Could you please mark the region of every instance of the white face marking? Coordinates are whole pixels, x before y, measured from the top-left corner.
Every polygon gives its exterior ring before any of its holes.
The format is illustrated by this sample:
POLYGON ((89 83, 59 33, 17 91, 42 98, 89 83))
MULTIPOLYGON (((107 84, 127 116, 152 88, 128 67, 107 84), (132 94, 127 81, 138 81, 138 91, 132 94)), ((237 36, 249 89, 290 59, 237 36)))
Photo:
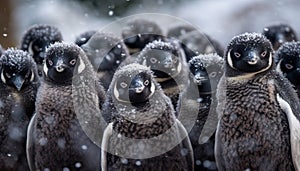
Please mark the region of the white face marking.
POLYGON ((33 48, 32 46, 33 42, 30 42, 28 49, 28 51, 31 55, 35 55, 34 54, 32 47, 33 48))
POLYGON ((80 56, 79 58, 79 64, 78 69, 78 73, 80 73, 85 69, 85 65, 82 59, 81 58, 80 56))
POLYGON ((230 67, 234 69, 236 69, 233 65, 232 59, 230 54, 231 50, 229 50, 227 57, 227 61, 230 67))
POLYGON ((6 80, 3 73, 3 69, 1 72, 1 79, 3 83, 6 83, 6 80))
POLYGON ((115 97, 118 101, 123 102, 130 103, 127 101, 125 101, 121 99, 120 99, 119 95, 120 96, 119 92, 117 88, 117 84, 115 84, 113 91, 113 93, 115 97))
POLYGON ((155 90, 155 86, 154 82, 151 82, 151 85, 150 90, 151 94, 148 96, 150 97, 154 94, 155 90))
POLYGON ((31 72, 31 76, 30 81, 31 83, 34 79, 34 73, 32 69, 31 72))
POLYGON ((48 73, 48 68, 46 63, 44 63, 43 70, 45 74, 46 77, 48 73))

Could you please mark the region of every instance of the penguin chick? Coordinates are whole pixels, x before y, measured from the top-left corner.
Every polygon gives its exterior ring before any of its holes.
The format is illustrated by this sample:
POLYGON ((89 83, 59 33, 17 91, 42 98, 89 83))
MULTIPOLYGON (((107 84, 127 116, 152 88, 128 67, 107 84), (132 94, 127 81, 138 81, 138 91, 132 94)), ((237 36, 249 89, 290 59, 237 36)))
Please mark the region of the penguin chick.
POLYGON ((99 109, 104 101, 104 92, 103 87, 99 85, 92 67, 83 50, 76 45, 64 43, 56 43, 49 46, 46 52, 45 61, 43 72, 43 79, 39 88, 36 101, 36 112, 31 120, 28 128, 27 151, 28 162, 31 170, 99 170, 100 166, 100 148, 95 144, 102 144, 94 139, 98 135, 92 135, 91 132, 98 132, 101 118, 99 109))
POLYGON ((184 50, 186 56, 186 60, 188 61, 193 57, 197 55, 202 54, 216 53, 221 56, 223 56, 224 50, 220 43, 213 39, 209 36, 206 34, 202 33, 197 30, 193 30, 195 31, 192 31, 179 37, 179 41, 181 42, 182 47, 184 50))
POLYGON ((153 71, 155 76, 155 80, 159 83, 167 96, 171 98, 172 103, 175 110, 178 102, 179 94, 181 93, 188 83, 188 69, 184 54, 178 42, 171 40, 167 42, 159 41, 154 41, 148 44, 137 57, 137 63, 144 65, 148 67, 153 71))
POLYGON ((82 45, 86 44, 89 40, 97 31, 95 30, 89 30, 87 31, 86 31, 77 36, 74 43, 79 46, 81 47, 82 45))
POLYGON ((163 91, 155 80, 149 68, 138 64, 129 64, 119 69, 114 76, 112 83, 107 93, 107 98, 103 108, 103 112, 112 116, 112 121, 105 130, 102 145, 102 170, 118 170, 122 171, 127 170, 137 171, 152 170, 156 170, 160 171, 167 170, 193 170, 193 161, 191 145, 186 131, 182 125, 175 117, 173 108, 170 99, 165 95, 163 91))
POLYGON ((180 100, 178 101, 178 105, 179 119, 183 124, 189 133, 189 138, 190 138, 194 153, 194 166, 195 170, 217 170, 215 161, 214 152, 214 147, 215 139, 214 134, 217 126, 216 101, 216 93, 217 85, 220 79, 223 74, 223 58, 216 54, 206 54, 193 57, 189 62, 189 80, 190 84, 188 85, 180 96, 180 100))
POLYGON ((134 19, 136 20, 132 20, 128 21, 122 30, 122 37, 124 41, 125 44, 129 50, 130 55, 139 52, 149 43, 155 40, 163 40, 163 34, 162 30, 158 24, 152 21, 145 19, 134 19))
POLYGON ((62 35, 60 31, 57 27, 51 25, 43 24, 38 24, 31 26, 24 34, 21 41, 21 45, 20 49, 30 52, 33 57, 34 61, 37 63, 38 73, 41 77, 42 76, 43 64, 43 60, 44 62, 46 48, 52 43, 59 42, 61 42, 63 39, 62 35))
POLYGON ((172 26, 172 27, 168 29, 167 34, 166 34, 168 38, 173 38, 178 39, 182 36, 188 33, 196 30, 196 28, 191 26, 192 25, 181 25, 183 24, 179 25, 178 24, 174 26, 172 26))
POLYGON ((300 75, 300 42, 286 42, 277 50, 275 54, 275 58, 278 59, 278 63, 276 69, 278 71, 284 75, 293 85, 296 90, 299 98, 300 96, 300 83, 299 79, 300 75))
POLYGON ((129 55, 128 51, 123 41, 119 38, 114 36, 114 35, 108 33, 96 32, 87 43, 82 46, 82 48, 85 52, 92 64, 94 68, 94 69, 97 73, 97 75, 104 87, 106 91, 107 90, 114 74, 117 69, 119 66, 129 55))
POLYGON ((30 54, 24 51, 12 48, 8 48, 1 56, 0 61, 1 66, 0 69, 1 74, 0 89, 0 117, 1 115, 0 124, 1 125, 0 132, 0 170, 29 170, 26 158, 26 131, 30 118, 33 114, 34 110, 36 94, 39 84, 36 65, 30 54))
POLYGON ((295 32, 291 26, 287 24, 273 24, 275 25, 270 25, 264 28, 262 34, 268 38, 272 44, 274 50, 276 51, 282 44, 286 42, 297 41, 297 37, 295 32))
POLYGON ((215 153, 217 164, 219 170, 300 170, 300 156, 299 152, 300 146, 299 100, 289 81, 275 70, 272 45, 268 39, 261 34, 255 33, 244 33, 233 38, 228 45, 225 55, 225 73, 221 79, 217 89, 219 120, 216 134, 215 153))

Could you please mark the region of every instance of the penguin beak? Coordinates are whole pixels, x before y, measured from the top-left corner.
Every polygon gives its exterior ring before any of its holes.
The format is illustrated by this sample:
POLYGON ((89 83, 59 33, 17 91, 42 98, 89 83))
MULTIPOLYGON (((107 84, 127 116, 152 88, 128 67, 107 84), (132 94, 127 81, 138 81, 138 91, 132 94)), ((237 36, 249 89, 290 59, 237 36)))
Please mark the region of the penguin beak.
POLYGON ((206 77, 201 75, 201 73, 196 73, 196 74, 193 79, 194 83, 198 85, 202 85, 203 81, 206 81, 208 79, 206 77))
POLYGON ((258 62, 259 58, 255 52, 250 52, 246 58, 246 62, 250 65, 254 65, 258 62))
POLYGON ((130 86, 130 90, 132 90, 136 93, 142 93, 144 91, 145 87, 142 81, 138 79, 139 80, 133 80, 134 82, 133 81, 131 88, 130 86))
POLYGON ((166 68, 172 68, 173 66, 173 62, 171 57, 167 57, 163 62, 163 66, 166 68))
POLYGON ((63 72, 65 69, 65 63, 64 65, 63 60, 59 59, 55 67, 57 72, 63 72))
POLYGON ((20 91, 25 80, 20 76, 18 76, 14 78, 13 79, 12 81, 14 85, 16 87, 18 91, 20 91))

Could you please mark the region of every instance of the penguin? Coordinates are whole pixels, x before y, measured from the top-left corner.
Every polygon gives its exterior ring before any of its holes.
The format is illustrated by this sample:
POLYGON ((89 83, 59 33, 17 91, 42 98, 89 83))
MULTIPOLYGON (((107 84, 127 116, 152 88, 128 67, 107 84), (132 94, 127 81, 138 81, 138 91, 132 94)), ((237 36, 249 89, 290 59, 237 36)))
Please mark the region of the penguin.
POLYGON ((129 50, 129 54, 132 55, 139 52, 149 43, 155 40, 163 40, 164 38, 162 29, 158 24, 153 21, 145 19, 139 18, 140 19, 136 19, 128 21, 123 28, 121 34, 125 44, 129 50))
POLYGON ((85 52, 88 58, 91 62, 95 71, 97 72, 97 76, 102 84, 105 90, 107 90, 115 72, 120 65, 129 55, 128 49, 126 47, 123 41, 119 38, 109 33, 100 32, 96 32, 90 39, 86 44, 82 45, 82 48, 85 52))
POLYGON ((75 44, 81 47, 83 44, 87 43, 87 41, 98 31, 94 30, 90 30, 86 31, 82 33, 77 36, 76 37, 75 41, 74 42, 75 44))
POLYGON ((227 47, 225 55, 224 74, 219 82, 217 90, 218 104, 217 108, 219 120, 216 133, 215 148, 215 155, 219 171, 226 170, 299 170, 300 168, 300 131, 299 100, 289 81, 281 74, 275 70, 274 53, 271 42, 264 36, 260 33, 243 33, 232 38, 227 47))
POLYGON ((111 121, 105 130, 103 135, 101 159, 102 171, 111 170, 124 171, 122 170, 142 171, 159 170, 157 171, 170 170, 180 170, 193 171, 193 154, 190 142, 186 131, 181 123, 176 119, 174 109, 169 98, 164 93, 160 86, 155 80, 150 69, 145 66, 134 63, 121 67, 115 74, 112 83, 107 93, 107 98, 104 104, 103 112, 111 116, 111 121))
POLYGON ((290 25, 280 23, 282 24, 275 24, 267 26, 263 29, 262 34, 268 38, 272 44, 274 50, 277 51, 280 46, 284 43, 286 42, 297 41, 297 38, 296 33, 292 27, 290 25))
POLYGON ((21 41, 20 49, 26 51, 30 52, 33 57, 34 61, 37 63, 38 71, 39 75, 42 76, 43 65, 43 61, 45 57, 45 52, 47 47, 52 43, 59 42, 63 41, 63 37, 60 30, 56 27, 51 25, 45 24, 36 24, 32 26, 23 34, 21 41))
POLYGON ((149 67, 153 71, 155 76, 155 80, 159 83, 167 96, 171 98, 172 103, 175 110, 178 102, 179 95, 188 84, 188 67, 183 50, 181 48, 179 43, 175 40, 169 39, 171 40, 165 41, 156 40, 146 45, 146 46, 137 57, 136 62, 145 66, 149 67))
POLYGON ((193 148, 194 156, 194 166, 195 170, 206 170, 208 171, 217 170, 214 154, 215 132, 218 120, 216 110, 217 103, 216 96, 217 85, 223 73, 223 65, 224 59, 215 53, 203 54, 193 57, 189 62, 189 84, 181 94, 177 106, 179 114, 178 118, 189 132, 189 137, 193 148))
POLYGON ((100 136, 97 143, 97 137, 101 122, 101 111, 102 105, 105 99, 105 93, 103 88, 96 79, 95 73, 83 50, 75 44, 70 44, 63 42, 57 42, 50 45, 46 52, 41 83, 37 93, 36 106, 36 112, 29 124, 27 135, 27 156, 29 165, 31 170, 100 170, 100 136))
POLYGON ((276 70, 284 75, 293 85, 298 95, 299 98, 300 96, 300 82, 298 78, 300 77, 300 51, 300 41, 296 42, 292 41, 294 42, 286 42, 277 50, 275 54, 275 58, 279 61, 277 65, 276 70))
POLYGON ((188 61, 193 57, 202 54, 216 53, 220 56, 223 56, 224 50, 224 49, 220 43, 216 40, 210 37, 208 34, 203 33, 199 32, 201 31, 196 30, 189 32, 179 37, 179 41, 180 41, 185 53, 186 59, 188 61))
POLYGON ((0 122, 1 126, 0 131, 0 170, 21 170, 28 171, 29 169, 26 157, 26 133, 30 118, 32 117, 35 107, 35 101, 38 85, 39 87, 39 77, 37 73, 36 65, 29 53, 15 48, 8 48, 2 55, 0 59, 0 70, 1 74, 0 89, 0 122))

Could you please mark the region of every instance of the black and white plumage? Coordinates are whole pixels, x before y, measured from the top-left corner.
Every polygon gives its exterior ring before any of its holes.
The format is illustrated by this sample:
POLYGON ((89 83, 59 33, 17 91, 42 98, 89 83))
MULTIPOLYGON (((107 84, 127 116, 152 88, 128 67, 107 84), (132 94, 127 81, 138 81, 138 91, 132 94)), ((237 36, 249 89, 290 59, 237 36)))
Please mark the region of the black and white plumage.
POLYGON ((96 33, 98 32, 95 30, 89 30, 87 31, 86 31, 82 33, 77 36, 76 37, 75 41, 74 43, 79 46, 81 46, 87 43, 92 36, 96 33))
POLYGON ((178 38, 181 43, 182 47, 184 50, 186 56, 186 60, 188 61, 194 56, 202 54, 216 53, 221 56, 223 56, 224 50, 220 43, 206 34, 201 32, 197 30, 194 30, 185 34, 178 38))
POLYGON ((0 126, 1 124, 0 133, 0 170, 29 170, 26 158, 26 133, 28 124, 30 119, 33 114, 35 107, 35 101, 38 85, 39 87, 39 79, 37 72, 36 65, 30 54, 24 51, 12 48, 8 48, 2 55, 0 59, 0 70, 1 74, 0 89, 0 126))
POLYGON ((295 32, 291 26, 287 24, 275 24, 267 26, 263 29, 263 30, 262 34, 268 38, 272 44, 274 50, 278 50, 278 49, 282 44, 286 42, 297 41, 297 37, 295 32))
POLYGON ((122 62, 129 56, 129 53, 123 41, 119 38, 111 34, 102 32, 96 32, 90 39, 87 43, 82 46, 82 48, 85 52, 92 64, 94 68, 94 69, 97 73, 97 75, 103 85, 106 91, 107 90, 114 74, 117 69, 122 62))
POLYGON ((282 73, 293 85, 296 90, 299 98, 300 96, 300 79, 299 81, 300 75, 300 42, 286 42, 277 50, 275 54, 275 58, 279 61, 277 65, 276 70, 282 73))
POLYGON ((159 83, 167 96, 171 98, 172 103, 175 109, 177 105, 178 101, 179 95, 183 90, 188 83, 188 68, 184 53, 177 41, 170 40, 168 41, 154 41, 148 44, 137 57, 137 63, 144 65, 148 67, 153 71, 155 76, 155 80, 159 83))
POLYGON ((123 27, 122 32, 121 34, 125 44, 129 50, 130 55, 140 52, 147 44, 155 40, 163 40, 163 32, 159 25, 153 21, 145 19, 134 19, 136 20, 131 20, 127 22, 125 26, 123 27))
POLYGON ((223 58, 216 54, 206 54, 193 57, 189 62, 189 85, 185 89, 181 95, 180 98, 177 111, 179 112, 179 119, 183 124, 189 133, 189 138, 190 138, 194 153, 194 164, 195 170, 217 170, 215 160, 214 154, 215 132, 217 126, 218 118, 217 120, 216 105, 217 107, 216 93, 217 85, 220 79, 223 74, 223 58))
POLYGON ((24 33, 24 34, 21 41, 21 45, 20 49, 30 52, 33 57, 34 61, 37 63, 38 71, 39 75, 42 76, 43 64, 43 63, 45 56, 46 49, 51 43, 60 42, 64 39, 60 31, 57 27, 51 25, 43 24, 37 24, 32 26, 24 33))
POLYGON ((159 84, 155 81, 149 68, 138 64, 130 64, 120 68, 116 73, 107 93, 107 98, 103 108, 103 113, 112 116, 111 122, 106 129, 103 137, 102 148, 102 170, 116 170, 120 171, 127 170, 137 171, 164 170, 193 170, 193 161, 191 145, 186 131, 182 125, 175 117, 175 113, 170 100, 164 93, 159 84))
POLYGON ((0 57, 2 55, 4 51, 1 45, 0 46, 0 57))
POLYGON ((219 120, 216 136, 216 140, 215 149, 217 165, 219 170, 300 170, 300 156, 299 151, 300 147, 299 100, 289 81, 275 70, 272 45, 266 37, 260 34, 254 33, 244 33, 233 38, 227 48, 225 55, 225 73, 221 79, 217 89, 219 120))
POLYGON ((83 50, 76 45, 64 43, 54 43, 47 49, 43 73, 43 79, 38 90, 36 105, 36 113, 31 120, 28 128, 27 151, 28 160, 31 170, 62 170, 66 169, 71 170, 99 170, 100 166, 100 147, 95 144, 101 145, 100 141, 101 137, 97 137, 100 130, 101 122, 100 109, 104 100, 104 91, 102 86, 100 86, 92 67, 83 50))

